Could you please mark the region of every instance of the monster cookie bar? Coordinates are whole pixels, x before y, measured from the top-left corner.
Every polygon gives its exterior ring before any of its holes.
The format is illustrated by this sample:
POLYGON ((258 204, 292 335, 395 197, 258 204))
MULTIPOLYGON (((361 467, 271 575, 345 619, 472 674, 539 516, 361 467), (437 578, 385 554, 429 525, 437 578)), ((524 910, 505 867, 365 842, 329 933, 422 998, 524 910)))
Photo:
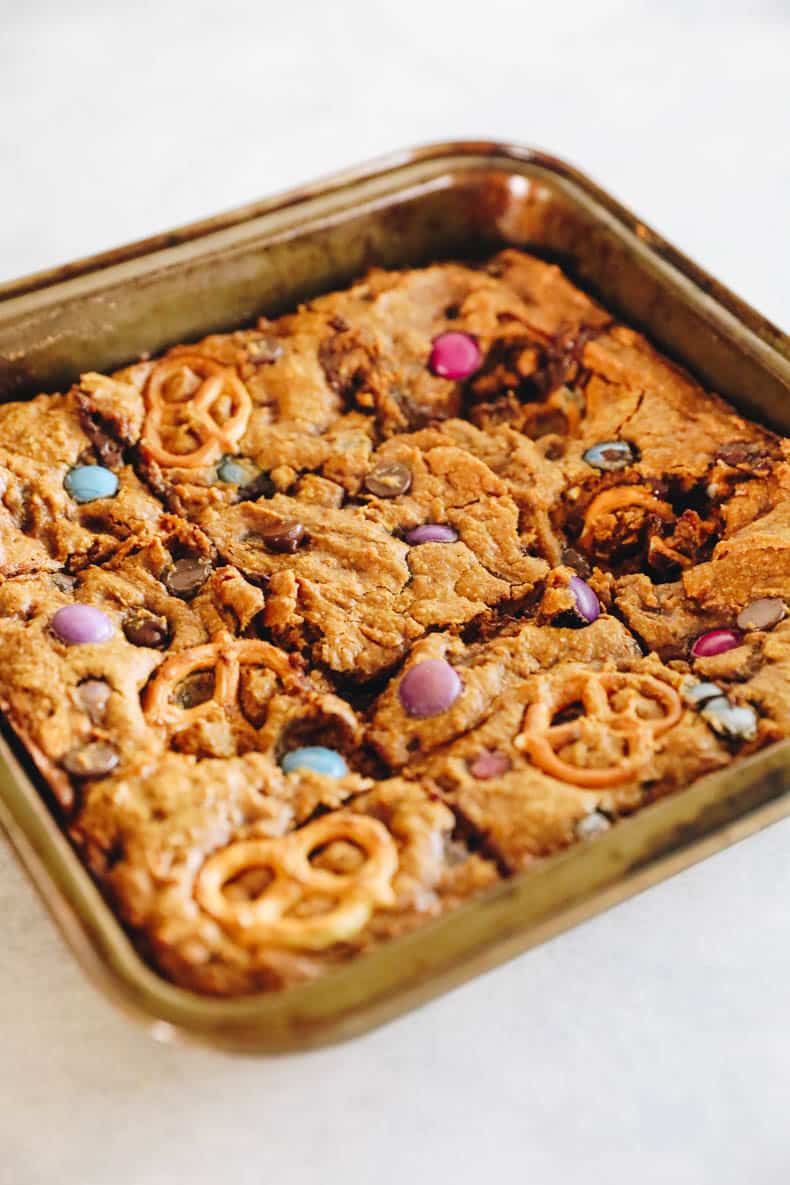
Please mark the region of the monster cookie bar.
POLYGON ((86 373, 69 393, 0 407, 0 704, 50 785, 74 844, 141 951, 161 972, 187 988, 221 996, 267 990, 310 979, 442 914, 578 841, 589 841, 641 807, 790 733, 790 460, 788 442, 744 418, 573 286, 561 270, 515 249, 478 264, 445 263, 403 272, 375 270, 346 290, 318 298, 285 316, 138 360, 112 376, 86 373))
POLYGON ((317 731, 341 748, 355 748, 361 728, 352 709, 294 654, 286 654, 254 634, 253 625, 265 602, 261 592, 228 566, 213 566, 211 545, 198 528, 163 514, 158 535, 132 537, 104 566, 87 566, 74 576, 42 574, 8 581, 0 587, 0 638, 4 659, 0 672, 0 703, 44 771, 63 807, 74 801, 74 787, 127 768, 142 752, 157 754, 169 750, 192 753, 199 757, 230 756, 250 750, 280 754, 292 738, 305 738, 317 731))

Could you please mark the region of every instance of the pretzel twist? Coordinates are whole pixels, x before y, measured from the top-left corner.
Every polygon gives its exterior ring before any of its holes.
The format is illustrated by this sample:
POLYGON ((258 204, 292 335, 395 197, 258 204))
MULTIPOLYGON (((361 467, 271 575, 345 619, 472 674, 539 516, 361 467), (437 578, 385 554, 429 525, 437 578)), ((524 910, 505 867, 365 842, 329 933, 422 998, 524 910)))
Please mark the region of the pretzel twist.
POLYGON ((682 704, 675 689, 651 675, 625 672, 586 672, 577 673, 553 689, 545 679, 542 684, 540 698, 526 709, 521 733, 515 743, 544 773, 569 783, 588 788, 605 788, 619 785, 635 777, 648 760, 654 748, 656 738, 674 726, 682 715, 682 704), (558 755, 562 748, 592 734, 613 734, 625 744, 625 754, 618 764, 606 767, 584 768, 566 761, 558 755), (560 724, 551 723, 558 713, 578 700, 584 707, 584 716, 560 724), (660 718, 648 719, 639 715, 640 700, 651 699, 663 710, 660 718), (617 692, 625 693, 625 705, 615 712, 608 697, 617 692))
POLYGON ((286 656, 266 641, 251 639, 234 639, 228 632, 222 632, 210 643, 195 647, 166 659, 157 670, 145 691, 143 703, 145 714, 151 723, 165 725, 189 725, 212 710, 212 705, 217 704, 226 709, 234 706, 237 700, 241 667, 245 665, 261 665, 272 671, 281 678, 295 674, 286 656), (213 695, 204 702, 187 708, 173 701, 173 694, 179 684, 192 673, 212 669, 216 675, 213 695))
POLYGON ((352 938, 366 925, 376 907, 392 905, 396 899, 391 881, 399 865, 396 844, 385 826, 375 818, 346 812, 335 812, 324 815, 300 830, 278 839, 237 841, 208 858, 197 877, 195 893, 198 903, 222 925, 247 940, 292 948, 320 950, 352 938), (354 873, 337 873, 312 866, 309 855, 318 847, 341 840, 352 842, 365 855, 364 863, 354 873), (233 900, 224 892, 228 882, 250 870, 268 870, 273 878, 260 895, 252 900, 233 900), (334 903, 328 911, 305 916, 294 915, 293 911, 312 896, 327 898, 334 903))
POLYGON ((593 541, 595 521, 599 516, 632 506, 640 506, 667 521, 674 521, 674 513, 670 504, 658 498, 647 490, 638 486, 617 486, 600 492, 590 503, 585 514, 584 525, 578 541, 583 548, 588 549, 593 541))
POLYGON ((246 430, 252 408, 249 392, 233 370, 209 358, 194 354, 177 354, 159 361, 151 370, 145 390, 146 415, 143 428, 142 441, 151 457, 162 465, 192 468, 212 463, 225 453, 236 451, 238 443, 246 430), (162 437, 167 427, 168 412, 171 416, 175 408, 177 414, 177 423, 186 428, 200 440, 199 446, 190 452, 176 453, 165 448, 162 437), (176 375, 187 370, 191 371, 202 380, 196 392, 187 399, 175 404, 164 397, 164 385, 176 375), (222 424, 213 416, 215 405, 223 395, 230 398, 231 411, 222 424))

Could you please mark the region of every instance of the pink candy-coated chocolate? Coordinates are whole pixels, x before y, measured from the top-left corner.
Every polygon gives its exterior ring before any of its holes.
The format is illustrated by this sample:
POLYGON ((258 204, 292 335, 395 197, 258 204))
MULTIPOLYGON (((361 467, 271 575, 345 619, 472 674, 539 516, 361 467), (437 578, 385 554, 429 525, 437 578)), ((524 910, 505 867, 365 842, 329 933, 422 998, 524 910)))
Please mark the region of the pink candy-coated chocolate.
POLYGON ((399 687, 399 695, 401 703, 407 713, 412 717, 425 718, 440 714, 451 706, 463 688, 457 672, 443 659, 431 659, 417 664, 408 670, 401 680, 399 687))
POLYGON ((740 631, 729 628, 723 628, 710 631, 699 636, 694 643, 691 649, 692 656, 696 658, 712 657, 726 652, 740 645, 742 638, 740 631))
POLYGON ((511 767, 511 760, 506 754, 484 750, 469 765, 470 772, 477 780, 485 780, 500 776, 509 771, 511 767))
POLYGON ((109 640, 114 631, 112 623, 108 616, 96 607, 84 604, 72 604, 59 609, 53 616, 51 624, 52 630, 61 641, 70 645, 74 644, 97 643, 109 640))
POLYGON ((409 531, 405 537, 407 542, 413 546, 428 543, 444 543, 457 541, 458 535, 454 529, 444 524, 428 523, 417 527, 409 531))
POLYGON ((596 595, 592 589, 583 579, 574 575, 569 578, 569 587, 574 596, 577 614, 589 624, 593 622, 600 616, 600 604, 596 595))
POLYGON ((437 376, 458 381, 466 379, 479 368, 482 358, 478 344, 472 336, 459 332, 448 332, 438 336, 434 341, 429 363, 431 371, 437 376))

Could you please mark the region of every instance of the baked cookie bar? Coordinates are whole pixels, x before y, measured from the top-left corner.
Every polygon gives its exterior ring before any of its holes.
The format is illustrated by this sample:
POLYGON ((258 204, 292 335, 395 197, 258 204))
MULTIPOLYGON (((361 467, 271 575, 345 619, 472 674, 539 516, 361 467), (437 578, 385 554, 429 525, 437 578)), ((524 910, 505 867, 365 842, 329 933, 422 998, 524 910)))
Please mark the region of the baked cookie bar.
POLYGON ((446 263, 401 272, 378 270, 285 316, 138 360, 112 376, 85 374, 70 392, 0 409, 0 705, 49 783, 71 839, 145 957, 179 985, 219 996, 273 989, 315 977, 466 902, 579 840, 588 841, 652 801, 790 734, 790 470, 787 443, 706 390, 573 285, 559 268, 510 248, 478 264, 446 263))

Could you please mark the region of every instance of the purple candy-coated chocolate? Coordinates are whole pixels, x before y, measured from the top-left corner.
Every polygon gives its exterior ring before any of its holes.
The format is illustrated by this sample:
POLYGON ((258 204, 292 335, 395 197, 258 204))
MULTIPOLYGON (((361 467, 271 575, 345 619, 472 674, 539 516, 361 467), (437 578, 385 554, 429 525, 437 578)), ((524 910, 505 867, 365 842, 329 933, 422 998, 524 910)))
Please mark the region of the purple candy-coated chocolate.
POLYGON ((430 659, 415 665, 404 675, 399 686, 399 696, 403 707, 410 716, 424 718, 440 714, 449 708, 461 692, 462 686, 459 676, 450 664, 441 659, 430 659))
POLYGON ((590 623, 594 622, 600 615, 600 602, 592 589, 583 579, 575 575, 569 578, 569 587, 574 597, 576 604, 576 610, 580 617, 590 623))
POLYGON ((691 649, 692 656, 696 658, 712 657, 726 652, 740 645, 742 638, 740 631, 728 627, 707 632, 699 636, 694 643, 691 649))
POLYGON ((96 607, 84 604, 72 604, 59 609, 53 616, 51 624, 53 631, 62 642, 69 644, 97 643, 106 641, 112 636, 114 631, 112 623, 108 616, 96 607))
POLYGON ((429 364, 431 370, 435 375, 452 380, 464 380, 478 369, 482 360, 479 347, 475 339, 469 335, 461 332, 449 332, 439 335, 434 341, 429 364))
POLYGON ((502 775, 511 769, 511 760, 506 754, 484 750, 469 765, 470 772, 477 780, 485 780, 502 775))
POLYGON ((445 543, 457 541, 458 535, 454 529, 444 524, 428 523, 417 527, 409 531, 405 537, 407 542, 413 546, 428 543, 445 543))

